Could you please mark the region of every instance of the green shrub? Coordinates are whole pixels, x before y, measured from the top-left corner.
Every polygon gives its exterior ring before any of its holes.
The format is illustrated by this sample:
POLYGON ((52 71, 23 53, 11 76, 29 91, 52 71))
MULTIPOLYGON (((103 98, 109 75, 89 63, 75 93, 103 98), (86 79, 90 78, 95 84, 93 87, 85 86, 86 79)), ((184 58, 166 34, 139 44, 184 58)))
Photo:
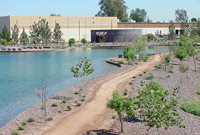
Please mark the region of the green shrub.
POLYGON ((74 43, 75 45, 75 39, 74 38, 70 38, 69 41, 69 47, 71 47, 74 43))
POLYGON ((86 100, 84 99, 83 97, 81 100, 82 102, 86 100))
POLYGON ((80 93, 77 91, 75 91, 76 96, 78 94, 80 93))
POLYGON ((78 101, 77 106, 81 106, 81 103, 79 102, 78 101))
POLYGON ((165 78, 171 78, 171 76, 169 75, 165 78))
POLYGON ((128 90, 126 88, 124 91, 124 96, 128 95, 128 90))
POLYGON ((33 122, 36 121, 32 118, 29 118, 27 122, 30 122, 28 123, 33 122))
POLYGON ((88 134, 91 135, 96 135, 98 134, 92 131, 88 134))
POLYGON ((139 65, 137 64, 139 63, 135 62, 136 65, 139 65))
POLYGON ((19 131, 20 130, 24 130, 24 127, 22 126, 18 126, 19 131))
POLYGON ((151 72, 150 75, 144 78, 147 80, 153 80, 154 78, 153 74, 151 72))
POLYGON ((66 100, 67 99, 64 95, 63 99, 66 100))
POLYGON ((155 36, 153 34, 149 34, 148 37, 148 41, 151 40, 155 39, 155 36))
POLYGON ((134 75, 133 78, 136 78, 134 75))
POLYGON ((25 126, 27 124, 26 121, 24 121, 20 124, 23 126, 25 126))
POLYGON ((54 107, 58 107, 58 104, 56 103, 54 103, 50 106, 54 107))
POLYGON ((189 103, 187 102, 181 105, 181 109, 186 112, 199 116, 200 116, 200 104, 196 103, 189 103))
POLYGON ((6 43, 9 45, 14 45, 16 43, 12 40, 6 43))
POLYGON ((139 74, 139 76, 142 76, 142 74, 139 74))
POLYGON ((125 63, 122 61, 118 61, 118 63, 123 64, 125 63))
POLYGON ((18 133, 16 132, 12 132, 11 135, 18 135, 18 133))
POLYGON ((46 120, 51 121, 53 120, 53 117, 50 117, 46 120))
POLYGON ((5 39, 1 39, 1 43, 2 45, 6 45, 7 44, 7 40, 5 39))
POLYGON ((44 105, 42 105, 40 109, 43 110, 44 110, 44 105))
POLYGON ((60 45, 65 45, 65 39, 60 39, 60 45))
POLYGON ((87 43, 87 40, 84 38, 82 38, 81 41, 84 45, 85 44, 87 43))
POLYGON ((145 74, 146 74, 146 71, 142 72, 145 74))
POLYGON ((84 98, 87 96, 85 95, 81 96, 84 98))
POLYGON ((132 85, 132 82, 129 82, 129 85, 132 85))
POLYGON ((184 65, 183 64, 179 65, 179 71, 182 73, 184 73, 188 71, 189 70, 189 66, 188 65, 184 65))
POLYGON ((158 65, 156 65, 155 68, 160 69, 162 68, 162 65, 160 64, 158 65))
POLYGON ((65 103, 66 103, 66 100, 64 98, 62 102, 65 103))
POLYGON ((171 70, 170 70, 168 71, 166 72, 168 73, 175 73, 171 70))
POLYGON ((196 94, 199 95, 200 95, 200 90, 196 90, 196 94))
POLYGON ((71 106, 69 105, 67 105, 67 108, 69 111, 72 110, 71 106))

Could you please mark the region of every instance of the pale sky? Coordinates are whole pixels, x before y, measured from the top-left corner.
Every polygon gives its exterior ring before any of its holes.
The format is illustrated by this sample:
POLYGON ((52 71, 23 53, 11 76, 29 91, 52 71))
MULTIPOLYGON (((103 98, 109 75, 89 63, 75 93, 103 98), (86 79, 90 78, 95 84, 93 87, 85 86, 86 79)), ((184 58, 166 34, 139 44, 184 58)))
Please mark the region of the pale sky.
MULTIPOLYGON (((9 16, 7 15, 14 16, 48 16, 52 13, 59 14, 60 12, 61 16, 95 16, 95 14, 99 11, 99 7, 98 4, 99 0, 0 0, 1 5, 0 10, 1 8, 0 16, 9 16)), ((183 9, 187 11, 189 19, 196 17, 196 18, 200 17, 200 0, 125 0, 126 4, 129 8, 128 13, 129 14, 132 9, 138 8, 142 8, 146 10, 147 12, 147 16, 151 19, 157 21, 170 20, 174 20, 175 18, 175 10, 178 9, 183 9)))

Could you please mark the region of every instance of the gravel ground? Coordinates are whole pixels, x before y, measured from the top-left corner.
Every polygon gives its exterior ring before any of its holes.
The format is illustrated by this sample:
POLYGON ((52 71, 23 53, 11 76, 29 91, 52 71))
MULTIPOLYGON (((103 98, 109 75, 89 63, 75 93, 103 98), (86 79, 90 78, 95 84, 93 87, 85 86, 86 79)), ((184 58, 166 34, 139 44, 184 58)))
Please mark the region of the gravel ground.
MULTIPOLYGON (((174 58, 173 58, 171 63, 174 67, 173 72, 175 73, 164 73, 162 70, 156 69, 151 72, 154 76, 154 79, 159 83, 166 89, 171 93, 172 93, 174 88, 178 86, 180 86, 179 96, 182 98, 179 101, 180 105, 185 102, 185 100, 189 101, 194 100, 200 101, 200 96, 198 96, 195 92, 200 86, 200 58, 197 62, 198 71, 194 73, 194 67, 193 60, 191 57, 189 62, 186 58, 183 62, 184 65, 189 65, 190 68, 188 72, 188 78, 185 73, 180 73, 179 71, 178 60, 174 58), (168 78, 165 77, 169 75, 172 77, 168 78)), ((186 134, 195 135, 199 135, 200 133, 200 117, 190 114, 185 112, 180 109, 178 109, 178 111, 182 119, 182 123, 186 126, 185 128, 171 127, 167 130, 164 130, 164 128, 159 129, 160 134, 165 135, 182 135, 186 134)), ((135 119, 130 120, 132 119, 125 118, 124 121, 124 131, 125 131, 124 135, 146 135, 144 134, 154 135, 158 134, 156 128, 152 129, 147 133, 147 129, 144 124, 144 123, 139 122, 139 120, 135 119)), ((147 82, 150 82, 144 78, 150 74, 151 73, 147 73, 142 76, 143 77, 138 77, 131 82, 133 82, 131 91, 129 88, 129 95, 130 97, 134 97, 137 95, 138 89, 142 88, 141 84, 141 80, 145 80, 147 82)), ((111 128, 116 132, 120 131, 120 124, 119 120, 116 120, 112 126, 111 128)))
POLYGON ((0 128, 0 135, 10 135, 12 131, 17 131, 20 135, 24 134, 28 135, 29 134, 34 135, 32 134, 37 135, 41 134, 46 131, 52 127, 59 121, 63 118, 72 113, 80 108, 81 107, 78 107, 75 101, 77 100, 82 104, 83 104, 92 97, 93 92, 94 94, 93 88, 97 85, 95 84, 100 83, 106 79, 114 76, 117 74, 121 73, 126 70, 132 67, 124 64, 123 66, 113 71, 106 74, 101 75, 84 82, 71 87, 60 92, 54 95, 47 99, 47 118, 49 117, 53 117, 53 121, 49 121, 45 124, 43 117, 43 112, 44 112, 41 108, 41 102, 38 103, 32 106, 17 116, 6 124, 0 128), (31 123, 26 122, 28 123, 25 127, 24 125, 24 131, 19 131, 18 128, 22 121, 26 121, 31 117, 35 119, 35 122, 31 123), (81 98, 79 94, 74 94, 76 90, 80 88, 80 86, 84 87, 84 88, 81 93, 81 98), (67 108, 67 104, 72 106, 72 111, 67 111, 66 106, 67 108), (65 104, 62 102, 64 95, 67 99, 67 103, 65 104), (54 103, 58 103, 58 107, 52 107, 50 106, 54 103), (87 96, 83 99, 85 99, 85 101, 81 101, 83 95, 87 96))

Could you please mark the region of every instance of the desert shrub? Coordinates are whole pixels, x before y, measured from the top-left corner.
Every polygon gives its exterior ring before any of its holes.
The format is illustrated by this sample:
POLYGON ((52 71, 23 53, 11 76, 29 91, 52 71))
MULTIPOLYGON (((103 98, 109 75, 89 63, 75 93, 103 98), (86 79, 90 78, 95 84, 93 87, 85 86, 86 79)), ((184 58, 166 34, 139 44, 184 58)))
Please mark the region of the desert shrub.
POLYGON ((136 78, 134 75, 133 78, 136 78))
POLYGON ((132 82, 129 82, 129 85, 132 85, 132 82))
POLYGON ((86 100, 84 99, 83 97, 81 100, 82 102, 86 100))
POLYGON ((53 117, 50 117, 46 120, 51 121, 53 120, 53 117))
POLYGON ((18 133, 16 132, 12 132, 11 135, 18 135, 18 133))
POLYGON ((196 103, 189 103, 187 102, 181 105, 181 109, 186 112, 199 116, 200 116, 200 104, 196 103))
POLYGON ((118 116, 114 115, 113 114, 112 119, 116 119, 117 117, 118 116))
POLYGON ((139 60, 141 60, 145 62, 148 60, 148 55, 146 54, 140 54, 139 56, 139 60))
POLYGON ((179 65, 179 71, 182 73, 184 73, 188 71, 189 70, 189 66, 188 65, 184 65, 183 64, 179 65))
POLYGON ((6 45, 7 44, 7 40, 5 39, 1 39, 1 43, 2 45, 6 45))
POLYGON ((67 105, 67 108, 69 111, 72 110, 71 106, 69 105, 67 105))
POLYGON ((84 45, 85 44, 87 43, 87 40, 84 38, 82 38, 81 41, 84 45))
POLYGON ((62 99, 64 100, 61 102, 66 103, 66 99, 62 99))
POLYGON ((20 130, 24 130, 24 127, 22 126, 18 126, 19 131, 20 130))
POLYGON ((78 101, 77 106, 81 106, 81 103, 79 102, 78 101))
POLYGON ((122 61, 118 61, 118 63, 123 64, 125 63, 122 61))
POLYGON ((139 76, 142 76, 142 74, 139 74, 139 76))
POLYGON ((76 96, 78 94, 80 93, 77 91, 75 91, 76 96))
POLYGON ((169 75, 165 78, 171 78, 171 76, 169 75))
POLYGON ((32 118, 29 118, 27 122, 30 122, 28 123, 33 122, 36 121, 32 118))
POLYGON ((136 65, 139 65, 137 64, 139 63, 135 62, 136 65))
POLYGON ((20 124, 23 126, 25 126, 27 124, 26 121, 24 121, 20 124))
POLYGON ((199 95, 200 95, 200 90, 196 90, 196 94, 199 95))
POLYGON ((160 64, 158 65, 156 65, 155 68, 160 69, 162 68, 162 65, 160 64))
POLYGON ((54 103, 50 106, 54 107, 58 107, 58 104, 56 103, 54 103))
POLYGON ((146 71, 142 72, 145 74, 146 74, 146 71))
POLYGON ((168 71, 166 72, 168 73, 175 73, 171 70, 170 70, 168 71))
POLYGON ((151 72, 150 75, 145 78, 147 80, 153 80, 154 78, 153 74, 151 72))
POLYGON ((152 40, 156 38, 155 37, 153 34, 149 34, 148 36, 148 40, 152 40))
POLYGON ((85 95, 81 96, 84 98, 87 96, 85 95))
POLYGON ((75 39, 74 38, 70 38, 69 41, 69 47, 71 47, 74 43, 75 45, 75 39))
POLYGON ((127 95, 128 95, 128 90, 126 88, 124 91, 124 96, 127 95))

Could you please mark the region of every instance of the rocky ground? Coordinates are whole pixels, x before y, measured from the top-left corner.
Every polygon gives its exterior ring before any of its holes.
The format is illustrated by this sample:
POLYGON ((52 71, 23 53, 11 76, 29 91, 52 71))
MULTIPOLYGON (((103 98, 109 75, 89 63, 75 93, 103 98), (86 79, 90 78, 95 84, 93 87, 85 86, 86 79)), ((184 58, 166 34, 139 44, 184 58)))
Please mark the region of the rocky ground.
MULTIPOLYGON (((154 76, 154 80, 161 84, 164 88, 165 89, 169 90, 170 93, 172 93, 174 88, 175 88, 180 85, 179 97, 180 95, 179 101, 179 105, 180 105, 186 101, 195 101, 200 102, 200 96, 199 96, 194 92, 198 89, 200 89, 200 59, 197 60, 197 72, 194 71, 194 66, 192 57, 188 62, 188 58, 186 58, 183 62, 184 65, 188 65, 190 68, 188 72, 186 73, 180 73, 178 64, 179 62, 177 59, 173 58, 171 64, 174 68, 172 69, 174 73, 164 73, 164 71, 159 69, 156 69, 151 72, 154 76)), ((182 134, 199 135, 200 133, 200 117, 194 115, 183 111, 180 109, 178 109, 178 113, 179 112, 182 119, 182 122, 185 126, 185 128, 171 127, 167 130, 164 130, 164 128, 159 129, 160 134, 165 135, 184 135, 182 134)), ((157 130, 155 128, 150 130, 148 133, 144 123, 141 123, 139 119, 130 119, 125 117, 124 120, 124 131, 125 131, 124 135, 143 135, 147 134, 154 135, 158 134, 157 130)), ((150 81, 145 79, 145 77, 149 76, 150 72, 147 72, 147 73, 132 80, 132 85, 128 86, 129 85, 123 87, 125 88, 129 88, 129 96, 134 98, 137 94, 138 90, 144 88, 145 86, 141 87, 141 80, 145 80, 146 83, 150 81)), ((112 130, 105 133, 108 134, 118 134, 116 133, 120 131, 120 124, 119 120, 115 120, 114 123, 111 128, 112 130)), ((200 54, 197 55, 200 56, 200 54)))

